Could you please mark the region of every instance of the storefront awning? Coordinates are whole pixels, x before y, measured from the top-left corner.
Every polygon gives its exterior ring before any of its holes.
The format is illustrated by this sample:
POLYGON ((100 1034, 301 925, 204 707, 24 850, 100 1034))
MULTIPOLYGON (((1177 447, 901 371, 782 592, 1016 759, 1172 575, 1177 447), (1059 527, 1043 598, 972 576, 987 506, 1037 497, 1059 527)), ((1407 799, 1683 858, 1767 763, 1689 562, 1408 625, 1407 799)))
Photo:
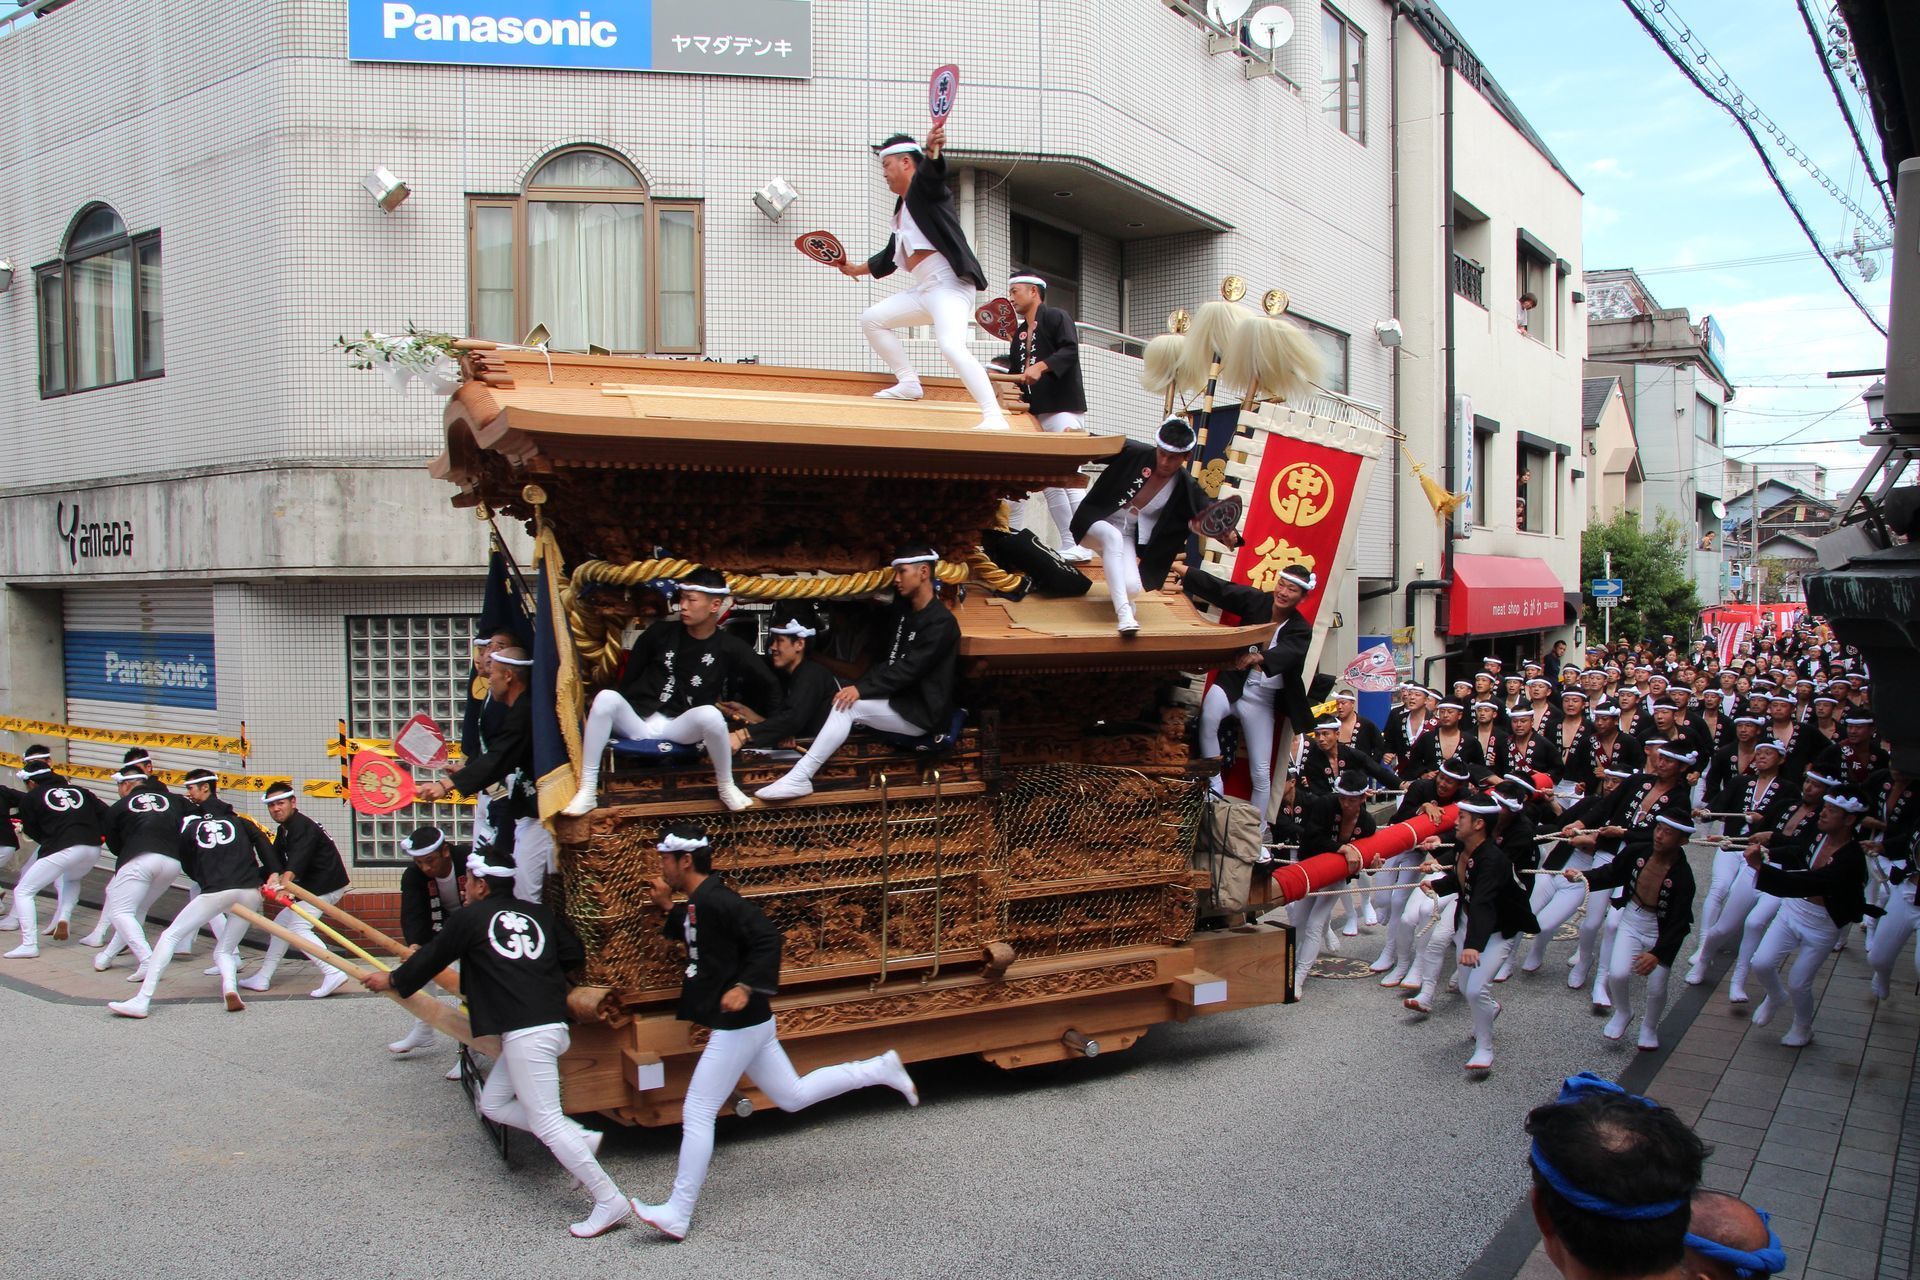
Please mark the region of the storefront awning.
POLYGON ((1545 561, 1535 558, 1456 554, 1453 563, 1453 580, 1449 595, 1448 634, 1456 636, 1483 635, 1541 631, 1563 625, 1566 588, 1545 561))

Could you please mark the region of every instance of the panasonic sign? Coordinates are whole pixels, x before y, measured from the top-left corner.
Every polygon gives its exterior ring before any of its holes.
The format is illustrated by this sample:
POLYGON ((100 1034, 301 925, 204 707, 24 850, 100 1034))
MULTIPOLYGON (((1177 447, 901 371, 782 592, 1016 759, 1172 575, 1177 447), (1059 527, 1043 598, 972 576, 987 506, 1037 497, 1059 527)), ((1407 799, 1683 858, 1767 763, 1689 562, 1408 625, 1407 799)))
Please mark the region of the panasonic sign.
POLYGON ((652 71, 752 77, 809 78, 811 73, 811 0, 348 0, 349 58, 356 61, 426 63, 624 71, 652 71))

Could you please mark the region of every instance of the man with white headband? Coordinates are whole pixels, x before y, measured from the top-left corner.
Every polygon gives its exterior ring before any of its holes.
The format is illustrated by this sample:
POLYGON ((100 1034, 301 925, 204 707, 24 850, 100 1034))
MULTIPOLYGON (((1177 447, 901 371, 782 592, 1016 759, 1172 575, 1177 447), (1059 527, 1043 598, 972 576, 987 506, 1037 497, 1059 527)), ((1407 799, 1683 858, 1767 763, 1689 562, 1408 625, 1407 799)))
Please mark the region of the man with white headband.
POLYGON ((1294 757, 1293 734, 1310 732, 1314 721, 1307 699, 1304 667, 1312 636, 1312 626, 1299 611, 1300 602, 1318 586, 1317 578, 1305 565, 1289 564, 1278 570, 1270 592, 1224 580, 1195 567, 1186 569, 1181 586, 1194 599, 1238 615, 1243 625, 1270 624, 1273 628, 1264 647, 1241 654, 1232 665, 1218 669, 1201 705, 1200 748, 1205 755, 1219 755, 1218 728, 1229 713, 1239 721, 1249 768, 1252 803, 1264 824, 1269 823, 1275 769, 1285 770, 1294 757))
POLYGON ((913 282, 907 289, 867 308, 859 325, 872 348, 896 378, 896 384, 876 394, 880 399, 920 400, 925 392, 895 329, 930 324, 943 354, 984 414, 976 429, 1009 430, 989 375, 968 347, 975 294, 987 287, 987 278, 965 239, 946 180, 947 166, 943 156, 944 122, 930 129, 924 147, 907 135, 897 133, 875 148, 888 189, 896 196, 887 245, 866 262, 843 260, 837 267, 845 276, 884 278, 903 268, 913 282))
POLYGON ((473 1035, 501 1037, 501 1050, 478 1098, 479 1111, 492 1121, 535 1134, 594 1201, 589 1216, 569 1227, 575 1238, 591 1238, 612 1229, 632 1215, 632 1204, 596 1160, 601 1137, 567 1116, 562 1107, 558 1061, 570 1046, 568 1002, 569 974, 585 962, 584 946, 562 916, 548 907, 516 897, 518 870, 511 862, 489 862, 487 853, 477 850, 468 857, 464 906, 448 918, 442 931, 391 972, 372 970, 362 980, 367 989, 413 996, 450 965, 459 964, 473 1035))
MULTIPOLYGON (((1432 883, 1422 885, 1422 891, 1437 896, 1459 894, 1453 947, 1458 967, 1467 972, 1460 985, 1473 1014, 1475 1052, 1465 1064, 1466 1071, 1489 1071, 1494 1063, 1493 1026, 1502 1008, 1491 994, 1493 979, 1514 940, 1523 932, 1534 932, 1539 928, 1528 906, 1528 890, 1521 885, 1506 854, 1492 837, 1495 822, 1505 810, 1486 793, 1475 793, 1458 802, 1454 834, 1459 850, 1454 866, 1432 883)), ((1436 968, 1428 973, 1421 996, 1404 1002, 1420 1013, 1431 1007, 1431 993, 1439 975, 1436 968)))
POLYGON ((783 936, 756 906, 738 894, 713 873, 713 847, 705 830, 686 824, 670 827, 659 842, 659 875, 649 886, 653 905, 665 915, 664 937, 684 947, 688 961, 676 1016, 711 1031, 688 1084, 682 1106, 682 1140, 672 1195, 662 1204, 633 1203, 634 1212, 662 1234, 676 1241, 685 1237, 712 1158, 714 1119, 744 1076, 779 1108, 790 1113, 827 1099, 867 1086, 890 1086, 916 1107, 919 1095, 897 1052, 890 1050, 877 1057, 824 1067, 800 1077, 780 1044, 769 998, 777 992, 783 936))
MULTIPOLYGON (((1712 809, 1696 809, 1696 817, 1710 811, 1740 815, 1723 821, 1724 834, 1734 839, 1715 851, 1709 887, 1700 915, 1700 939, 1685 978, 1688 985, 1702 985, 1709 960, 1718 948, 1738 937, 1757 898, 1751 869, 1747 867, 1740 838, 1771 830, 1793 805, 1797 791, 1783 770, 1789 749, 1783 743, 1769 741, 1752 744, 1746 769, 1731 774, 1724 786, 1711 798, 1712 809)), ((1738 727, 1742 735, 1757 731, 1758 718, 1742 718, 1750 721, 1738 727)))
POLYGON ((1602 1033, 1608 1040, 1621 1041, 1633 1020, 1632 976, 1646 978, 1647 1011, 1642 1015, 1637 1047, 1645 1052, 1659 1049, 1658 1025, 1664 1009, 1671 968, 1692 925, 1695 882, 1685 854, 1686 841, 1695 831, 1690 821, 1662 811, 1649 833, 1639 833, 1627 840, 1618 856, 1607 865, 1584 872, 1569 867, 1563 874, 1567 880, 1584 879, 1590 892, 1614 889, 1612 904, 1617 913, 1606 963, 1614 1009, 1602 1033))
POLYGON ((1754 957, 1753 966, 1768 994, 1753 1013, 1752 1025, 1764 1026, 1791 1002, 1793 1021, 1780 1043, 1799 1048, 1812 1042, 1814 1003, 1812 981, 1842 929, 1861 920, 1871 910, 1864 901, 1869 877, 1866 856, 1856 837, 1856 828, 1867 806, 1848 790, 1834 789, 1825 796, 1805 870, 1790 871, 1767 865, 1763 849, 1751 845, 1746 856, 1759 890, 1784 899, 1754 957), (1790 969, 1783 985, 1779 967, 1790 960, 1790 969))
POLYGON ((746 641, 719 626, 732 601, 729 584, 719 571, 701 567, 678 581, 679 617, 654 623, 637 640, 619 686, 596 693, 585 724, 580 789, 563 811, 568 816, 584 816, 597 806, 601 760, 612 737, 704 745, 714 772, 718 797, 730 810, 745 810, 752 802, 733 782, 730 730, 720 702, 734 697, 766 712, 778 697, 774 673, 746 641))
MULTIPOLYGON (((18 814, 23 824, 28 793, 0 784, 0 868, 11 858, 19 857, 18 875, 23 876, 38 860, 40 849, 30 838, 24 856, 19 855, 20 843, 10 814, 18 814)), ((51 758, 50 748, 43 744, 32 744, 23 752, 21 769, 15 776, 22 782, 28 782, 27 771, 48 766, 51 758)), ((17 895, 10 895, 8 908, 0 918, 0 931, 10 931, 18 928, 17 895)))
POLYGON ((92 961, 95 971, 105 971, 121 949, 131 949, 137 965, 144 965, 150 953, 144 927, 146 904, 181 877, 183 869, 178 857, 178 834, 189 811, 186 802, 169 791, 159 779, 133 765, 125 764, 113 776, 120 798, 107 812, 103 830, 108 847, 117 857, 117 868, 107 887, 101 916, 111 935, 92 961))
POLYGON ((108 1008, 119 1016, 141 1020, 148 1016, 152 997, 175 954, 177 942, 191 938, 203 925, 219 920, 214 959, 227 1011, 238 1012, 246 1010, 237 988, 238 948, 249 926, 243 918, 231 913, 230 907, 258 904, 262 883, 278 892, 283 867, 271 843, 248 822, 223 805, 189 817, 178 834, 176 856, 199 886, 200 893, 183 907, 158 940, 146 962, 139 994, 129 1000, 109 1003, 108 1008))
POLYGON ((813 792, 812 778, 845 741, 854 726, 862 725, 888 733, 919 736, 944 729, 953 715, 960 629, 951 611, 938 599, 934 572, 940 556, 928 544, 912 544, 900 549, 893 559, 894 624, 886 655, 832 697, 829 712, 804 755, 784 776, 754 793, 759 800, 773 802, 797 799, 813 792))
MULTIPOLYGON (((428 825, 415 828, 401 844, 408 860, 400 881, 400 919, 402 940, 414 951, 432 942, 441 933, 447 920, 463 905, 465 872, 451 850, 442 828, 428 825)), ((430 1023, 416 1017, 407 1035, 385 1046, 390 1053, 400 1057, 435 1046, 440 1036, 430 1023)), ((446 1078, 459 1079, 459 1067, 457 1062, 446 1078)), ((507 823, 504 834, 511 839, 512 823, 507 823)), ((486 802, 503 806, 503 800, 486 802)))
MULTIPOLYGON (((1424 984, 1428 946, 1418 935, 1436 914, 1437 900, 1411 890, 1422 875, 1436 875, 1454 857, 1450 828, 1446 838, 1435 836, 1415 848, 1387 859, 1375 874, 1375 885, 1399 885, 1386 897, 1387 940, 1369 971, 1385 974, 1378 985, 1418 991, 1424 984)), ((1447 761, 1433 777, 1409 781, 1392 821, 1400 824, 1421 815, 1439 825, 1444 819, 1446 806, 1455 804, 1467 793, 1471 779, 1465 768, 1447 761)), ((1451 937, 1451 923, 1446 925, 1444 936, 1451 937)))
POLYGON ((746 747, 767 750, 791 744, 795 739, 811 739, 819 733, 829 715, 840 684, 830 670, 812 657, 824 626, 814 608, 803 602, 794 602, 777 609, 768 629, 768 658, 779 686, 778 711, 766 716, 742 702, 721 703, 722 712, 746 726, 732 731, 731 744, 737 750, 746 747))
MULTIPOLYGON (((1187 546, 1190 522, 1210 501, 1186 466, 1197 445, 1197 432, 1183 416, 1173 415, 1160 424, 1153 444, 1129 443, 1108 462, 1074 512, 1071 531, 1074 539, 1099 555, 1119 634, 1130 637, 1140 630, 1131 599, 1145 590, 1156 590, 1166 583, 1174 560, 1187 546)), ((1226 545, 1239 545, 1236 533, 1226 545)))
MULTIPOLYGON (((339 853, 329 834, 318 823, 298 810, 296 794, 289 782, 275 782, 263 796, 270 816, 278 826, 273 845, 283 864, 283 883, 297 884, 307 892, 330 903, 338 903, 349 886, 349 878, 339 853)), ((279 965, 289 951, 289 943, 275 934, 270 940, 265 957, 257 971, 239 984, 244 990, 267 992, 279 965)), ((303 902, 297 912, 292 905, 280 908, 273 921, 324 951, 330 951, 307 918, 316 910, 303 902)), ((313 998, 327 998, 346 982, 346 972, 314 959, 310 961, 321 973, 321 983, 308 994, 313 998)))
MULTIPOLYGON (((1349 881, 1360 871, 1363 861, 1353 842, 1375 835, 1376 823, 1364 806, 1369 789, 1368 775, 1358 769, 1348 769, 1334 777, 1329 790, 1308 795, 1303 804, 1299 856, 1303 860, 1326 852, 1346 855, 1349 881)), ((1294 984, 1297 993, 1302 990, 1322 949, 1337 897, 1332 891, 1303 897, 1288 905, 1287 911, 1296 941, 1294 984)))
POLYGON ((81 883, 101 853, 107 808, 90 792, 69 783, 46 762, 24 763, 18 774, 29 790, 16 794, 25 833, 39 844, 41 855, 20 875, 14 889, 14 911, 21 936, 21 944, 4 954, 9 959, 33 958, 39 956, 37 894, 49 884, 57 886, 58 905, 50 934, 57 942, 68 939, 70 918, 81 883))
MULTIPOLYGON (((1079 367, 1077 329, 1073 319, 1065 310, 1045 304, 1046 281, 1036 274, 1016 274, 1009 280, 1009 299, 1021 319, 1002 363, 1022 380, 1022 393, 1044 432, 1084 429, 1088 406, 1079 367)), ((1074 507, 1072 491, 1062 487, 1047 487, 1043 492, 1045 508, 1056 530, 1056 548, 1061 558, 1073 563, 1089 561, 1093 553, 1077 544, 1070 530, 1074 507)), ((1030 506, 1027 524, 1036 524, 1030 506)))
POLYGON ((420 784, 416 795, 427 801, 441 800, 457 793, 477 798, 495 787, 503 791, 506 804, 491 811, 502 821, 512 824, 514 862, 519 871, 519 895, 526 901, 539 902, 554 854, 552 836, 539 821, 533 751, 532 701, 530 687, 533 659, 524 649, 511 645, 494 647, 487 660, 490 697, 507 708, 497 730, 486 734, 486 751, 443 779, 420 784))
POLYGON ((1874 719, 1871 714, 1850 710, 1842 719, 1843 733, 1841 740, 1825 748, 1814 762, 1821 772, 1841 779, 1845 785, 1858 789, 1865 788, 1875 773, 1887 769, 1890 763, 1889 752, 1876 740, 1874 719))
MULTIPOLYGON (((153 776, 155 769, 150 753, 145 747, 135 746, 124 751, 120 770, 112 780, 118 785, 119 774, 138 774, 144 777, 153 776)), ((82 945, 100 950, 116 938, 112 922, 104 907, 93 929, 81 939, 82 945)), ((147 916, 161 891, 155 889, 138 909, 142 920, 147 916)), ((116 942, 114 949, 116 953, 125 944, 116 942)), ((99 957, 95 956, 95 964, 99 965, 99 957)), ((4 855, 0 855, 0 862, 4 862, 4 855)))

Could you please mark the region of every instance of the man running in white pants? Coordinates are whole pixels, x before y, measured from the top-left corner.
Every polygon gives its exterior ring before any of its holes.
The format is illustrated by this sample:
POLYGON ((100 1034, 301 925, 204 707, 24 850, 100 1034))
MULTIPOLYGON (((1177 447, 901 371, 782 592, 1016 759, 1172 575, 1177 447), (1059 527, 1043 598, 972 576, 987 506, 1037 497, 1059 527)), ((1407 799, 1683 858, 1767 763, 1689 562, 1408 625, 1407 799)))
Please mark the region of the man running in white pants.
POLYGON ((797 799, 812 793, 812 777, 844 742, 854 726, 863 725, 885 732, 919 736, 942 729, 951 718, 960 632, 952 613, 936 596, 934 570, 939 558, 930 545, 914 544, 901 549, 893 559, 896 622, 886 657, 835 694, 825 721, 804 756, 783 777, 755 792, 757 799, 770 802, 797 799))
POLYGON ((191 812, 184 800, 170 792, 160 781, 134 764, 125 764, 114 776, 121 799, 108 810, 105 826, 106 845, 118 858, 117 868, 107 887, 102 917, 110 934, 92 961, 95 971, 106 971, 122 948, 132 950, 137 965, 144 965, 150 954, 143 923, 147 904, 182 876, 183 870, 177 856, 180 825, 191 812))
POLYGON ((888 189, 896 195, 887 245, 866 262, 842 261, 838 268, 845 276, 884 278, 903 268, 913 281, 909 288, 869 307, 861 316, 861 328, 871 347, 897 379, 896 384, 875 394, 881 399, 921 400, 923 387, 895 330, 905 327, 931 324, 942 353, 975 400, 983 415, 975 429, 1010 430, 988 373, 968 346, 975 296, 987 287, 986 276, 965 239, 946 180, 943 124, 935 124, 929 132, 924 146, 903 133, 891 136, 876 148, 888 189))
POLYGON ((596 1160, 601 1136, 568 1117, 562 1108, 558 1061, 570 1046, 567 1003, 568 973, 585 962, 581 941, 551 908, 515 898, 516 872, 511 864, 491 864, 479 851, 469 856, 464 905, 437 936, 391 972, 371 971, 362 979, 367 989, 412 996, 451 964, 459 963, 474 1035, 500 1035, 503 1047, 480 1094, 479 1108, 490 1120, 535 1134, 594 1200, 590 1215, 570 1227, 571 1235, 587 1239, 612 1229, 632 1214, 632 1204, 596 1160))
MULTIPOLYGON (((432 942, 464 903, 463 885, 466 877, 449 849, 444 832, 437 826, 421 826, 409 834, 402 846, 410 861, 400 879, 400 918, 402 939, 410 948, 409 954, 432 942)), ((387 1052, 402 1057, 436 1046, 440 1036, 430 1023, 416 1017, 407 1035, 386 1045, 387 1052)), ((460 1079, 460 1066, 457 1060, 445 1077, 450 1080, 460 1079)), ((506 833, 510 839, 513 825, 506 824, 506 833)), ((490 803, 504 806, 504 800, 490 803)))
POLYGON ((194 815, 185 820, 177 841, 176 856, 200 887, 200 894, 185 905, 155 945, 146 965, 139 993, 131 999, 107 1004, 115 1015, 137 1019, 148 1017, 152 995, 173 959, 176 943, 220 916, 214 956, 227 1011, 240 1013, 246 1007, 237 990, 238 947, 249 925, 230 908, 259 905, 262 882, 278 893, 282 867, 270 841, 256 839, 246 820, 237 816, 194 815))
MULTIPOLYGON (((338 903, 349 887, 349 877, 333 840, 317 822, 298 811, 296 795, 290 783, 271 783, 264 797, 270 816, 278 826, 273 845, 284 866, 283 880, 328 903, 338 903)), ((309 918, 317 909, 303 902, 280 908, 273 921, 324 951, 331 951, 317 935, 309 918)), ((277 935, 271 938, 265 958, 256 973, 240 983, 243 990, 267 992, 279 965, 289 950, 289 942, 277 935)), ((321 971, 321 983, 308 994, 313 998, 327 998, 346 982, 345 971, 313 959, 312 964, 321 971)))
POLYGON ((45 763, 25 763, 17 775, 29 785, 26 794, 13 793, 20 809, 24 831, 40 845, 40 855, 21 874, 14 889, 13 910, 21 936, 21 944, 5 953, 7 959, 35 958, 39 955, 37 895, 46 885, 56 885, 58 899, 54 926, 48 931, 56 941, 64 941, 80 882, 95 863, 102 849, 106 808, 91 792, 72 785, 45 763))
POLYGON ((661 875, 650 888, 653 904, 667 914, 664 936, 685 946, 688 959, 678 1017, 712 1029, 690 1081, 682 1107, 683 1136, 673 1193, 665 1204, 634 1203, 634 1212, 664 1235, 677 1240, 685 1237, 712 1155, 714 1119, 744 1075, 781 1109, 790 1112, 859 1088, 880 1085, 896 1089, 912 1105, 918 1105, 918 1094, 897 1053, 825 1067, 799 1077, 780 1044, 768 999, 777 989, 783 938, 763 914, 712 874, 712 849, 707 835, 699 827, 677 826, 665 833, 659 846, 661 875), (675 907, 673 893, 685 893, 685 903, 675 907))

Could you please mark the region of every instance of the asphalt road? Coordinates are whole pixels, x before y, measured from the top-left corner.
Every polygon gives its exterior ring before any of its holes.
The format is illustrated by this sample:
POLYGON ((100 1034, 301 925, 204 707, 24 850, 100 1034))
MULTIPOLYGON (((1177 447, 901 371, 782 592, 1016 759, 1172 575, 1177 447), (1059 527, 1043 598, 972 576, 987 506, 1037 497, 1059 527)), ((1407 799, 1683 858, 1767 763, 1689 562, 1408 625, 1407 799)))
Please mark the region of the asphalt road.
MULTIPOLYGON (((49 945, 49 960, 0 962, 0 1021, 9 1089, 0 1140, 8 1230, 0 1240, 0 1276, 86 1277, 612 1275, 668 1267, 675 1276, 1045 1277, 1454 1275, 1474 1259, 1520 1201, 1527 1182, 1521 1119, 1573 1071, 1620 1072, 1635 1052, 1603 1041, 1583 997, 1564 987, 1566 943, 1556 943, 1544 970, 1504 985, 1497 1068, 1484 1080, 1466 1077, 1470 1022, 1459 996, 1443 997, 1433 1018, 1417 1022, 1370 979, 1314 979, 1301 1003, 1157 1028, 1129 1052, 1011 1074, 968 1060, 920 1066, 920 1108, 875 1089, 802 1112, 726 1119, 692 1236, 676 1246, 637 1226, 578 1242, 565 1229, 587 1206, 537 1140, 518 1134, 511 1165, 495 1157, 456 1084, 441 1079, 452 1053, 394 1062, 381 1046, 404 1030, 404 1014, 366 994, 309 1001, 307 970, 282 968, 283 998, 255 999, 245 1015, 225 1014, 213 1000, 162 1005, 142 1024, 113 1018, 98 1002, 46 999, 21 988, 32 964, 85 965, 83 951, 49 945)), ((601 1160, 628 1194, 660 1201, 671 1186, 678 1129, 610 1133, 601 1160)), ((172 968, 161 995, 212 992, 201 961, 172 968)), ((1346 952, 1370 960, 1382 935, 1371 929, 1346 952)))

